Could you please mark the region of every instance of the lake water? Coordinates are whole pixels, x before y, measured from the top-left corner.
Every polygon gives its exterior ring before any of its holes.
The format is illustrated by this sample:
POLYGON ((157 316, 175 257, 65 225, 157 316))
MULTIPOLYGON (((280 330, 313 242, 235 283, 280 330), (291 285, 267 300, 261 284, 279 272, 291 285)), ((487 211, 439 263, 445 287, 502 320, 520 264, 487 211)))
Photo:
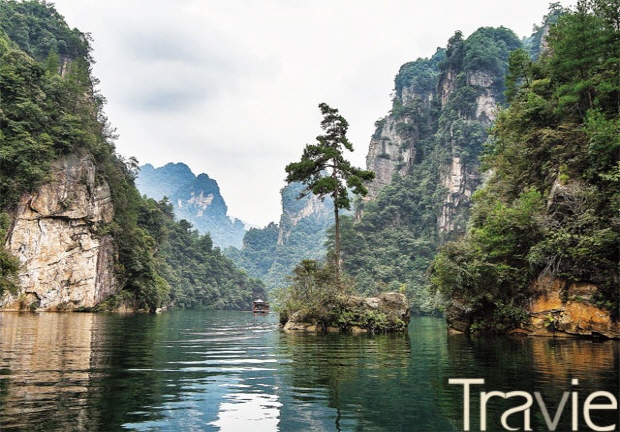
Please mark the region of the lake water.
MULTIPOLYGON (((405 431, 441 432, 464 430, 463 385, 448 384, 450 378, 484 378, 484 385, 471 385, 470 430, 480 430, 480 391, 505 391, 540 392, 552 419, 565 391, 572 395, 560 415, 557 431, 572 430, 572 408, 577 401, 579 430, 590 430, 581 410, 587 397, 598 390, 618 395, 620 387, 619 342, 525 338, 474 338, 447 334, 442 318, 414 317, 407 335, 319 335, 285 334, 278 330, 275 315, 257 316, 246 312, 174 311, 156 315, 131 315, 38 313, 34 314, 0 313, 0 430, 171 431, 405 431)), ((486 409, 487 430, 504 430, 500 417, 508 408, 524 404, 525 398, 492 398, 486 409)), ((593 410, 591 421, 597 426, 620 425, 618 410, 593 410)), ((536 400, 530 409, 532 430, 549 430, 536 400)), ((523 412, 509 416, 506 425, 523 428, 523 412)), ((606 403, 604 396, 595 402, 606 403)))

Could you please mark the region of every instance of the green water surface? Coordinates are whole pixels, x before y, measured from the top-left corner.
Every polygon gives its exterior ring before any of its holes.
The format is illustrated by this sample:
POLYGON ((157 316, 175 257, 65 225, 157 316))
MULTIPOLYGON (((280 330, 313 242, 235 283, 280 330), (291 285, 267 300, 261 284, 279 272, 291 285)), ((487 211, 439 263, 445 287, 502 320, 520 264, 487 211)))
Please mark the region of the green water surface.
MULTIPOLYGON (((485 384, 471 387, 470 431, 480 430, 479 392, 504 391, 540 392, 553 416, 564 392, 577 392, 578 412, 589 394, 599 390, 619 394, 619 342, 536 338, 470 338, 460 335, 448 335, 442 318, 413 317, 408 335, 317 335, 281 333, 274 316, 256 316, 247 312, 173 311, 155 315, 123 315, 60 313, 21 314, 0 312, 0 430, 169 431, 460 431, 464 430, 463 385, 448 384, 450 378, 484 378, 485 384)), ((486 413, 489 431, 506 430, 499 419, 507 409, 523 404, 524 400, 495 398, 489 402, 486 413)), ((620 425, 618 410, 594 410, 592 420, 598 425, 620 425)), ((572 430, 572 401, 564 407, 556 431, 572 430)), ((536 403, 531 407, 531 427, 536 431, 549 430, 536 403)), ((509 416, 507 426, 524 429, 522 413, 509 416)), ((579 430, 589 430, 581 411, 578 418, 579 430)))

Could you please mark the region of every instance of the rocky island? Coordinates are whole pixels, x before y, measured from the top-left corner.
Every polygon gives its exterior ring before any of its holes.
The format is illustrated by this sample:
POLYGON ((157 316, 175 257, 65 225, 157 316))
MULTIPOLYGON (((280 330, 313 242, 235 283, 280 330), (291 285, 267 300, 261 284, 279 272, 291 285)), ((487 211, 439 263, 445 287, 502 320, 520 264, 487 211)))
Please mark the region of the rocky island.
POLYGON ((334 299, 330 309, 321 315, 307 309, 296 310, 289 315, 290 310, 280 314, 280 322, 284 331, 340 332, 347 333, 371 333, 406 332, 410 319, 410 308, 406 298, 402 293, 387 292, 376 297, 340 296, 334 299))

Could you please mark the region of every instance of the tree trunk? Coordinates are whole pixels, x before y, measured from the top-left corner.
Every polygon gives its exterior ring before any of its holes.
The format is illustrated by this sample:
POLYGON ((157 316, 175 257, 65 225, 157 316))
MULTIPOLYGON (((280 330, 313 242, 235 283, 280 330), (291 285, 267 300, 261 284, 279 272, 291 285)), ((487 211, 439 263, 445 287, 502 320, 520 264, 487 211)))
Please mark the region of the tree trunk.
POLYGON ((341 251, 340 238, 339 213, 338 206, 334 205, 335 227, 335 257, 336 265, 335 269, 336 275, 336 281, 338 285, 340 281, 340 273, 342 264, 340 255, 341 251))
MULTIPOLYGON (((339 201, 338 188, 337 184, 334 193, 334 207, 335 229, 335 271, 336 283, 339 288, 340 284, 341 260, 340 256, 341 250, 340 237, 339 214, 339 209, 338 205, 339 201)), ((337 179, 337 161, 335 161, 332 176, 335 179, 337 179)))

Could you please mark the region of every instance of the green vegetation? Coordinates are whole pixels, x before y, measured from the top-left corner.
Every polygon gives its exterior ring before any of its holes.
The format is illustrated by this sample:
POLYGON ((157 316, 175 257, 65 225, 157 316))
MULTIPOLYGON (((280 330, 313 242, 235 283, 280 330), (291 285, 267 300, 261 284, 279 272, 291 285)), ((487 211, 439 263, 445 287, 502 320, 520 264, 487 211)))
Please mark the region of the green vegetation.
MULTIPOLYGON (((385 124, 394 125, 404 152, 410 151, 411 161, 393 161, 400 171, 373 201, 358 202, 356 219, 339 213, 351 205, 347 187, 355 194, 365 195, 364 183, 373 173, 353 167, 342 157, 343 149, 353 150, 346 137, 347 121, 334 109, 321 103, 323 135, 305 148, 301 161, 287 165, 289 185, 282 191, 284 214, 280 224, 248 231, 241 251, 230 249, 225 252, 250 273, 278 286, 293 268, 289 289, 276 293, 285 315, 296 311, 325 324, 345 328, 352 323, 372 329, 386 324, 383 314, 352 315, 342 296, 345 286, 367 296, 391 290, 406 294, 416 312, 430 313, 444 306, 449 320, 462 322, 471 331, 502 332, 524 322, 533 280, 542 276, 595 284, 599 290, 593 301, 618 315, 620 245, 620 59, 620 13, 617 0, 582 0, 570 11, 553 4, 543 26, 522 42, 507 28, 481 28, 466 39, 458 32, 430 58, 404 64, 395 80, 395 96, 390 114, 377 122, 376 141, 392 139, 382 135, 385 124), (333 220, 322 213, 298 220, 295 215, 312 199, 307 193, 326 198, 325 209, 334 213, 336 223, 328 234, 329 259, 323 264, 325 232, 333 220), (480 96, 511 105, 492 117, 480 111, 480 96), (454 166, 464 180, 458 191, 447 189, 454 166), (481 189, 480 157, 488 178, 481 189), (539 47, 549 25, 545 48, 539 47)), ((263 283, 236 269, 231 260, 186 221, 175 222, 170 202, 143 198, 136 189, 137 161, 118 156, 113 143, 115 136, 103 112, 105 100, 96 89, 89 36, 70 29, 51 4, 41 1, 0 0, 0 238, 2 246, 21 195, 48 181, 52 162, 72 154, 89 157, 97 166, 97 181, 109 183, 115 210, 113 221, 96 234, 114 237, 116 275, 123 289, 101 307, 113 308, 124 304, 151 311, 163 306, 190 308, 249 308, 252 296, 265 295, 263 283)), ((19 262, 0 245, 0 292, 17 291, 19 262)), ((389 161, 390 153, 379 155, 389 161)))
POLYGON ((374 179, 374 172, 354 167, 343 156, 343 150, 353 151, 353 147, 346 136, 348 128, 348 122, 334 109, 322 102, 319 107, 323 116, 321 127, 326 133, 317 137, 317 144, 310 144, 306 145, 300 161, 286 165, 287 176, 286 180, 289 184, 293 182, 300 182, 307 186, 299 195, 299 199, 311 193, 321 198, 328 196, 332 198, 334 210, 334 252, 336 280, 338 280, 341 267, 340 251, 341 253, 339 210, 344 209, 350 210, 351 202, 349 195, 349 191, 355 195, 364 196, 368 193, 362 182, 374 179))
MULTIPOLYGON (((125 170, 124 162, 114 157, 113 134, 102 111, 104 100, 94 89, 95 81, 90 77, 91 48, 87 37, 76 30, 69 30, 60 15, 50 6, 37 1, 1 1, 0 6, 0 210, 9 215, 23 193, 42 184, 49 177, 51 161, 70 153, 89 153, 104 169, 102 175, 106 177, 122 176, 125 170)), ((17 263, 0 245, 2 284, 1 290, 6 288, 15 289, 17 263)), ((2 246, 6 233, 6 223, 2 233, 2 246)), ((119 213, 118 219, 123 219, 123 214, 119 213)))
POLYGON ((185 220, 175 221, 172 206, 166 199, 158 202, 152 199, 144 199, 140 210, 139 223, 160 246, 154 257, 160 276, 170 285, 170 296, 163 302, 175 308, 198 309, 230 309, 249 310, 255 297, 266 297, 263 282, 250 278, 245 272, 238 270, 230 259, 224 256, 219 248, 214 248, 210 235, 200 235, 197 230, 193 230, 191 224, 185 220))
POLYGON ((354 284, 342 271, 339 209, 350 209, 349 188, 354 195, 365 196, 367 192, 364 182, 375 178, 374 172, 353 167, 343 157, 343 149, 354 150, 346 137, 348 123, 337 111, 322 103, 320 107, 324 118, 320 125, 327 134, 318 136, 316 145, 306 145, 300 162, 287 165, 287 181, 306 185, 297 196, 298 200, 312 194, 320 198, 327 196, 331 197, 334 209, 334 226, 329 230, 328 243, 330 250, 324 264, 314 260, 304 259, 294 268, 289 287, 274 290, 273 294, 281 323, 313 323, 325 330, 330 327, 348 331, 353 327, 363 328, 370 332, 404 331, 407 327, 409 313, 404 304, 405 313, 393 306, 405 299, 403 295, 389 301, 390 307, 369 308, 364 299, 353 296, 354 284))
POLYGON ((429 293, 427 270, 436 253, 437 248, 447 240, 465 231, 469 213, 469 203, 462 193, 453 200, 454 204, 445 204, 450 196, 442 180, 446 178, 453 160, 458 159, 466 178, 465 189, 471 193, 479 184, 479 157, 487 137, 487 128, 491 120, 485 116, 477 116, 477 98, 485 92, 499 101, 503 100, 504 80, 503 74, 508 68, 509 52, 520 46, 520 42, 512 32, 504 28, 481 28, 465 40, 459 31, 450 40, 447 49, 439 49, 431 59, 419 59, 404 65, 395 79, 396 92, 390 116, 380 121, 374 137, 378 138, 387 119, 395 123, 397 131, 406 144, 403 151, 413 147, 414 157, 405 175, 394 175, 390 184, 382 188, 372 201, 359 203, 360 220, 342 218, 342 250, 345 257, 344 270, 353 277, 360 292, 369 295, 387 291, 405 292, 415 313, 432 313, 441 308, 440 298, 429 293), (449 217, 443 228, 439 222, 445 212, 449 217))
POLYGON ((302 260, 294 269, 290 278, 290 285, 285 288, 277 288, 271 292, 274 299, 276 308, 279 312, 280 322, 283 324, 287 322, 293 313, 300 313, 305 321, 318 321, 325 325, 338 321, 337 306, 337 298, 339 294, 333 262, 324 265, 314 260, 302 260))
POLYGON ((76 30, 69 30, 64 20, 51 5, 37 1, 5 1, 0 4, 0 22, 5 32, 1 35, 3 49, 0 60, 0 131, 0 208, 10 213, 23 193, 39 186, 49 178, 51 162, 72 153, 88 155, 96 164, 98 171, 98 181, 106 181, 110 186, 115 210, 113 222, 103 229, 100 234, 112 234, 118 251, 117 276, 125 290, 140 308, 154 309, 161 306, 168 287, 157 274, 152 261, 153 241, 136 223, 141 199, 134 185, 136 163, 133 159, 127 160, 116 154, 113 142, 114 132, 108 123, 103 111, 105 100, 95 89, 97 82, 91 75, 91 48, 87 37, 76 30))
POLYGON ((328 327, 337 328, 344 332, 349 332, 355 326, 366 330, 371 333, 382 332, 401 332, 406 330, 408 324, 400 314, 399 308, 368 308, 364 299, 353 296, 353 285, 346 275, 337 275, 335 260, 328 260, 325 264, 312 260, 303 260, 294 269, 290 278, 290 285, 285 288, 279 288, 272 291, 272 296, 279 315, 280 322, 284 324, 292 318, 297 322, 314 323, 325 331, 328 327))
MULTIPOLYGON (((95 234, 113 236, 116 253, 115 271, 122 290, 100 307, 113 308, 125 303, 137 309, 153 310, 171 304, 177 307, 208 308, 247 308, 251 303, 253 292, 262 293, 262 285, 238 270, 212 244, 209 237, 198 235, 187 222, 173 222, 169 204, 142 199, 135 186, 138 164, 134 158, 125 159, 116 153, 113 142, 115 135, 103 112, 105 100, 96 90, 97 80, 91 76, 92 59, 89 37, 77 30, 70 30, 61 15, 48 2, 33 0, 22 1, 2 0, 0 4, 0 245, 4 243, 11 216, 21 196, 49 180, 51 162, 71 154, 87 155, 97 166, 97 181, 109 183, 114 207, 114 220, 95 234)), ((17 290, 19 262, 0 246, 0 292, 17 290)))
POLYGON ((304 210, 312 205, 312 196, 307 196, 301 199, 296 199, 305 187, 300 183, 293 183, 281 189, 282 203, 282 214, 279 224, 270 223, 267 227, 259 229, 250 229, 245 235, 242 249, 227 248, 224 253, 233 260, 238 267, 244 269, 253 277, 260 278, 270 288, 283 287, 288 284, 287 278, 299 262, 305 259, 323 259, 326 251, 324 244, 326 240, 327 230, 333 223, 333 201, 328 197, 310 212, 303 214, 304 210))
POLYGON ((403 95, 403 90, 406 88, 418 95, 428 94, 432 94, 436 92, 438 79, 440 72, 438 66, 445 58, 445 49, 439 47, 437 51, 430 59, 420 58, 415 61, 406 63, 400 68, 399 72, 395 78, 395 95, 398 100, 402 99, 403 95))
POLYGON ((620 222, 617 211, 620 205, 620 42, 620 11, 616 0, 579 1, 574 10, 566 11, 549 30, 548 48, 536 62, 529 62, 520 50, 511 55, 508 95, 512 105, 500 113, 492 132, 492 138, 485 153, 484 164, 490 171, 490 180, 475 195, 470 228, 464 237, 444 246, 431 268, 431 280, 435 290, 451 301, 447 310, 448 319, 465 322, 470 330, 500 332, 518 325, 526 318, 525 307, 532 294, 531 282, 537 277, 548 276, 574 282, 590 282, 598 287, 598 304, 611 310, 618 319, 620 222))

